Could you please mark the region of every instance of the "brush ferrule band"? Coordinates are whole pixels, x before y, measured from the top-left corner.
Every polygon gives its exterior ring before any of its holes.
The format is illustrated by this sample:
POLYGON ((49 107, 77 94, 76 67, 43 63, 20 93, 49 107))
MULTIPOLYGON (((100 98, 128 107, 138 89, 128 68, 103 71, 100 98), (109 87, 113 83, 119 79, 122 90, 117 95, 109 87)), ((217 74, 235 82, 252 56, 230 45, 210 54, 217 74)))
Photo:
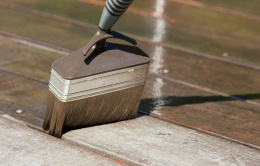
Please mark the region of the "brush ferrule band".
POLYGON ((104 94, 113 92, 144 84, 148 70, 148 64, 144 64, 138 66, 122 69, 105 73, 95 75, 83 78, 72 80, 67 80, 62 78, 53 68, 51 72, 51 76, 49 84, 49 88, 56 97, 63 102, 67 102, 104 94))

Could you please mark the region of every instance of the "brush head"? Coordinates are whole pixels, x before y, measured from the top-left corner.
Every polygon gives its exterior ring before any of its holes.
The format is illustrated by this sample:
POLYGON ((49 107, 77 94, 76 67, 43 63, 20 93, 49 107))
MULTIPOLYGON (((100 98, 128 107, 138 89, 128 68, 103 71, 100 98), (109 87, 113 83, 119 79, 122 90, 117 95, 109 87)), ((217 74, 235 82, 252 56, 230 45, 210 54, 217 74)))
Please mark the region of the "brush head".
POLYGON ((53 63, 49 87, 50 92, 48 97, 47 106, 43 128, 49 130, 49 134, 60 137, 62 132, 63 127, 68 128, 74 128, 100 124, 124 120, 134 118, 136 115, 147 74, 150 60, 146 54, 137 47, 125 45, 109 43, 106 43, 106 47, 104 52, 95 51, 88 57, 83 56, 82 51, 83 48, 71 53, 71 54, 60 59, 53 63))
POLYGON ((73 52, 69 55, 62 58, 53 63, 52 68, 49 86, 50 91, 48 96, 46 112, 43 127, 45 130, 49 130, 49 134, 60 138, 63 127, 72 128, 105 123, 123 120, 135 117, 137 111, 148 70, 148 66, 150 61, 149 57, 137 47, 108 43, 104 42, 109 38, 118 38, 129 42, 135 45, 137 41, 115 31, 111 31, 111 27, 124 12, 132 2, 134 0, 125 0, 115 1, 107 0, 99 25, 99 29, 85 47, 73 52))

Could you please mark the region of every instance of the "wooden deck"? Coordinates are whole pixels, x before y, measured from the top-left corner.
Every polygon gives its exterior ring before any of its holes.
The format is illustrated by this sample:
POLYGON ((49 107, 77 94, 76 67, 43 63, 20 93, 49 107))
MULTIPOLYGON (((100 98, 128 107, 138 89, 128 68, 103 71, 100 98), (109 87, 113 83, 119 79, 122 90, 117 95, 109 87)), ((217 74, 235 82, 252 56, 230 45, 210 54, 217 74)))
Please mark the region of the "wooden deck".
MULTIPOLYGON (((126 33, 138 41, 138 46, 144 50, 152 59, 150 70, 140 106, 140 112, 152 116, 213 135, 259 149, 260 142, 260 24, 259 1, 255 0, 249 3, 241 0, 233 1, 218 1, 200 0, 196 1, 188 0, 183 1, 175 0, 144 0, 135 1, 126 14, 119 20, 114 29, 122 33, 126 33)), ((95 32, 104 4, 104 0, 61 0, 55 1, 47 0, 43 1, 29 0, 22 1, 16 0, 0 0, 0 111, 10 115, 36 127, 41 127, 45 109, 51 63, 72 50, 78 49, 86 44, 95 32), (23 113, 16 113, 19 108, 23 113)))

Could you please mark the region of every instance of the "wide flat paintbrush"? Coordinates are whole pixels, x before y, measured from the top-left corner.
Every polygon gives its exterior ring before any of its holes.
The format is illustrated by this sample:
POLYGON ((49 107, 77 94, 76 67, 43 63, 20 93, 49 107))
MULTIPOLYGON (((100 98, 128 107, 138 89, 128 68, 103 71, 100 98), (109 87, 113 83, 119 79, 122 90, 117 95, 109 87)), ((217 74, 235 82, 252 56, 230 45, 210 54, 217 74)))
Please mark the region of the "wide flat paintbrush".
POLYGON ((49 134, 57 137, 61 137, 62 131, 65 127, 69 129, 73 128, 89 126, 129 119, 136 117, 137 112, 146 77, 150 60, 148 56, 137 47, 133 46, 119 44, 107 43, 105 39, 112 38, 118 38, 129 42, 135 45, 136 41, 115 31, 111 31, 111 27, 124 12, 133 0, 107 0, 101 18, 98 31, 86 46, 54 62, 52 66, 46 112, 43 127, 45 130, 49 130, 49 134))

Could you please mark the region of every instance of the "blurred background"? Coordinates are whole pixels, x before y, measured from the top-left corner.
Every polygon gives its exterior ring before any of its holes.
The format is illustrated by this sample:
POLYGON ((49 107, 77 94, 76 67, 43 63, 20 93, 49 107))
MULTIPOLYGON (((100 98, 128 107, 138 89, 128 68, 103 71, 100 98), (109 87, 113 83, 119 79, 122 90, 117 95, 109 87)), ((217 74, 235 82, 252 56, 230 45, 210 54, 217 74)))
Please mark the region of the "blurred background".
MULTIPOLYGON (((136 39, 139 47, 151 57, 150 69, 139 110, 140 113, 145 114, 220 137, 226 137, 231 140, 237 141, 249 146, 260 146, 260 12, 260 0, 254 0, 246 1, 240 0, 135 0, 124 15, 120 19, 112 29, 136 39)), ((95 32, 106 0, 22 0, 0 0, 0 111, 24 121, 32 126, 40 128, 42 124, 45 110, 49 76, 52 62, 66 55, 70 52, 86 45, 95 32)))

